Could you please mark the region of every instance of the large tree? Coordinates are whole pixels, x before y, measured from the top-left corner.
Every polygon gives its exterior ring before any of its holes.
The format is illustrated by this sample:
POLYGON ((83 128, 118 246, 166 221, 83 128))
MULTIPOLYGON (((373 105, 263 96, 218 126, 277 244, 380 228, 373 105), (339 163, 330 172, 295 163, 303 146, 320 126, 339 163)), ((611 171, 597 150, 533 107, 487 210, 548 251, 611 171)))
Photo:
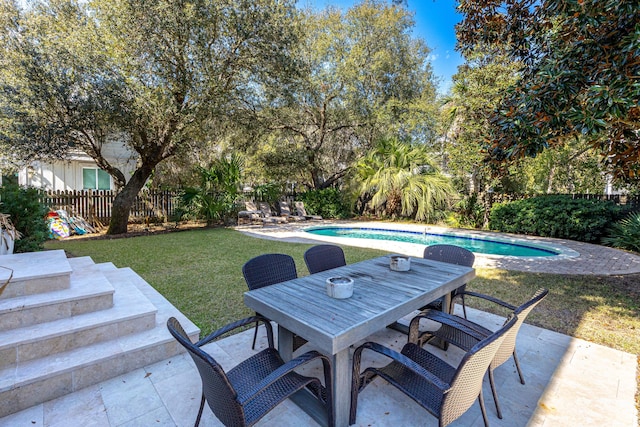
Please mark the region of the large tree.
POLYGON ((262 99, 245 110, 248 123, 264 132, 250 139, 247 147, 262 166, 263 171, 282 171, 281 176, 302 184, 309 188, 321 189, 333 185, 344 176, 352 162, 364 153, 383 133, 409 135, 422 141, 433 138, 435 117, 435 84, 429 60, 429 50, 423 40, 412 38, 413 19, 404 8, 389 5, 380 1, 366 0, 344 13, 336 9, 328 9, 319 13, 306 10, 303 25, 305 31, 304 38, 297 51, 298 78, 285 86, 265 88, 262 99))
POLYGON ((492 112, 498 105, 505 90, 516 81, 518 67, 513 61, 497 49, 486 47, 476 47, 473 52, 466 54, 466 63, 458 67, 458 71, 453 77, 453 87, 441 111, 442 140, 443 168, 452 175, 461 178, 468 186, 472 192, 482 192, 494 185, 484 158, 485 137, 490 133, 491 125, 489 121, 492 112))
POLYGON ((241 1, 233 0, 152 0, 96 0, 92 1, 50 0, 34 3, 32 8, 22 11, 10 0, 0 0, 1 14, 0 41, 4 47, 0 77, 1 96, 0 101, 0 142, 11 152, 25 160, 55 156, 63 159, 72 149, 83 151, 92 157, 100 167, 110 173, 120 191, 113 203, 109 234, 126 232, 130 206, 138 193, 159 163, 181 152, 206 143, 215 142, 218 136, 216 126, 237 101, 251 94, 254 88, 266 80, 272 83, 290 68, 289 46, 294 42, 295 10, 294 1, 266 0, 241 1), (126 177, 103 156, 102 147, 109 139, 121 142, 138 154, 138 165, 132 176, 126 177))
POLYGON ((478 44, 498 46, 522 66, 519 71, 520 79, 505 95, 491 120, 493 133, 487 141, 490 157, 500 162, 536 155, 546 148, 553 147, 577 136, 587 139, 591 146, 600 152, 617 178, 635 180, 640 173, 640 105, 640 9, 636 1, 602 0, 516 0, 504 1, 482 0, 460 0, 458 10, 464 14, 464 20, 457 26, 458 44, 463 54, 471 53, 478 44))

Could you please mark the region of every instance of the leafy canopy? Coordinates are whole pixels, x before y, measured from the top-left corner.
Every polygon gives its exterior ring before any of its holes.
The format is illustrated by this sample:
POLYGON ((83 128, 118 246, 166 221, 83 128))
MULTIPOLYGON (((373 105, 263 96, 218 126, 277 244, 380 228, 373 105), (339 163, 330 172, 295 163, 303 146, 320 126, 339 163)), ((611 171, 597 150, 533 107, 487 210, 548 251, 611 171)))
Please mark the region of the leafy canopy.
POLYGON ((0 41, 3 51, 0 77, 0 143, 19 160, 53 157, 63 158, 73 150, 84 152, 113 177, 120 192, 114 201, 109 234, 126 233, 130 206, 158 164, 174 156, 208 144, 215 145, 221 136, 218 124, 225 121, 229 110, 252 94, 258 84, 275 84, 279 77, 288 74, 291 62, 290 47, 296 42, 295 23, 296 8, 293 1, 269 0, 240 1, 232 0, 189 0, 180 2, 167 0, 42 0, 23 12, 10 0, 0 0, 0 41), (137 169, 127 178, 103 153, 103 146, 110 141, 126 145, 138 158, 137 169))
POLYGON ((349 166, 368 149, 385 133, 408 135, 421 140, 433 137, 435 117, 435 90, 434 79, 429 61, 429 49, 422 40, 413 38, 411 34, 413 19, 404 8, 389 5, 378 0, 365 0, 345 12, 330 8, 321 12, 305 11, 303 17, 304 35, 295 53, 299 72, 289 85, 264 87, 263 97, 247 111, 247 123, 263 130, 259 137, 250 138, 244 147, 257 158, 262 167, 260 171, 276 171, 282 178, 287 172, 298 182, 309 188, 321 189, 332 186, 345 175, 349 166))
POLYGON ((487 142, 490 157, 499 162, 510 161, 526 156, 533 156, 570 138, 583 136, 601 155, 619 180, 637 180, 640 171, 640 62, 637 55, 640 50, 640 10, 636 1, 602 0, 516 0, 505 1, 483 0, 460 0, 458 8, 465 18, 457 27, 458 47, 466 55, 479 45, 500 46, 515 61, 521 63, 520 78, 508 91, 491 119, 492 133, 487 142))

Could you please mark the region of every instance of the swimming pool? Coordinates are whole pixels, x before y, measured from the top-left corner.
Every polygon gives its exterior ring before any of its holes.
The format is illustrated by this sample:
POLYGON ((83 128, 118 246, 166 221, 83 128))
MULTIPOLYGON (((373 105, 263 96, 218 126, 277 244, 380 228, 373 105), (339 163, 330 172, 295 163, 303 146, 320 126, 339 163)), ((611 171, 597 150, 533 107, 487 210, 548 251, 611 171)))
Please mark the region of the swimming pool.
POLYGON ((313 227, 305 229, 305 232, 321 236, 348 238, 370 239, 421 244, 428 246, 435 244, 448 244, 457 245, 478 253, 493 255, 525 257, 552 257, 560 254, 551 248, 525 243, 501 241, 495 239, 455 234, 435 233, 424 231, 398 230, 363 227, 345 227, 329 226, 327 227, 313 227))

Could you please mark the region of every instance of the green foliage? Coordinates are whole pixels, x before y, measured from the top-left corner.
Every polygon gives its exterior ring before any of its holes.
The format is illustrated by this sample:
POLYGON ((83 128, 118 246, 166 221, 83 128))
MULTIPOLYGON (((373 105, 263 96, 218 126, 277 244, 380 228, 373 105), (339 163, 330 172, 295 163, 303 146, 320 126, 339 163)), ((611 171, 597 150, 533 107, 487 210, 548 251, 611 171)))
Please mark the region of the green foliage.
POLYGON ((308 214, 320 215, 324 218, 328 218, 345 219, 351 216, 350 204, 346 198, 343 192, 335 188, 326 188, 321 190, 311 190, 296 196, 296 199, 304 202, 308 214))
POLYGON ((504 232, 549 237, 562 238, 587 242, 598 242, 600 238, 606 234, 606 229, 621 215, 622 209, 611 202, 598 200, 574 199, 569 196, 555 195, 553 196, 541 196, 510 202, 495 204, 492 208, 490 214, 490 229, 504 232))
POLYGON ((266 202, 273 206, 275 206, 277 202, 280 198, 283 192, 281 186, 275 183, 266 183, 254 186, 254 187, 251 193, 253 198, 258 201, 266 202))
POLYGON ((21 11, 9 0, 0 2, 0 94, 0 143, 22 160, 37 156, 66 156, 71 149, 84 152, 113 177, 120 191, 113 202, 109 234, 125 233, 131 204, 158 164, 176 155, 218 145, 228 127, 229 114, 237 105, 254 98, 260 84, 277 85, 279 77, 290 74, 294 60, 290 49, 296 42, 295 3, 290 0, 218 1, 197 0, 182 2, 168 0, 148 1, 97 0, 93 1, 43 0, 21 11), (103 146, 108 142, 123 144, 138 156, 136 172, 127 177, 104 154, 103 146))
POLYGON ((353 179, 358 188, 356 192, 364 198, 368 199, 375 210, 392 217, 400 216, 412 218, 419 221, 434 219, 438 210, 444 206, 454 192, 449 180, 439 172, 425 145, 401 141, 395 138, 380 140, 374 149, 356 163, 354 167, 353 179))
POLYGON ((602 243, 609 246, 640 252, 640 213, 636 212, 631 214, 627 217, 613 224, 608 231, 608 236, 602 238, 602 243))
POLYGON ((225 224, 229 223, 231 219, 236 217, 236 202, 239 197, 243 163, 241 158, 235 154, 227 158, 216 159, 208 168, 197 167, 202 183, 197 188, 191 187, 185 189, 181 197, 181 218, 205 219, 210 226, 219 220, 225 224))
POLYGON ((453 208, 453 212, 446 220, 448 225, 452 227, 475 228, 482 228, 484 222, 485 210, 482 204, 478 199, 478 193, 473 193, 460 200, 453 208))
POLYGON ((18 253, 23 252, 30 252, 42 250, 44 242, 47 240, 48 232, 47 225, 44 218, 49 209, 41 202, 42 198, 41 190, 33 188, 22 188, 15 185, 9 185, 0 187, 0 210, 4 213, 10 215, 10 219, 15 227, 22 235, 20 239, 15 241, 14 252, 18 253))
POLYGON ((481 191, 495 183, 490 183, 490 170, 484 159, 486 153, 484 145, 491 126, 489 119, 493 110, 497 107, 506 89, 516 81, 518 68, 517 63, 512 60, 499 49, 480 46, 467 55, 465 64, 458 67, 458 71, 453 77, 453 84, 450 97, 448 97, 441 111, 442 115, 441 120, 445 137, 442 141, 442 149, 446 154, 446 160, 443 165, 447 172, 454 176, 461 177, 468 181, 470 173, 474 190, 481 191))
POLYGON ((460 3, 459 10, 465 17, 457 27, 459 47, 466 56, 478 46, 498 46, 520 65, 518 82, 506 91, 499 107, 491 119, 493 133, 488 147, 490 156, 498 162, 510 161, 527 156, 535 156, 547 148, 581 135, 588 139, 594 149, 601 153, 617 178, 623 180, 636 180, 640 175, 640 111, 638 104, 640 97, 640 82, 631 76, 640 76, 640 63, 637 59, 640 48, 640 16, 636 2, 612 0, 583 0, 577 1, 549 0, 536 3, 529 0, 506 1, 470 0, 460 3))
POLYGON ((289 181, 308 188, 319 189, 334 186, 345 174, 349 166, 367 150, 385 131, 406 135, 422 141, 434 139, 436 114, 434 78, 429 60, 430 51, 423 40, 412 37, 413 18, 406 10, 379 0, 364 0, 345 12, 333 7, 321 12, 305 10, 302 17, 304 33, 295 53, 299 67, 297 76, 287 85, 264 87, 265 95, 259 99, 261 106, 247 109, 245 120, 254 131, 243 141, 234 141, 236 145, 254 154, 267 180, 280 179, 288 171, 289 181), (262 138, 255 138, 256 128, 264 129, 262 138))

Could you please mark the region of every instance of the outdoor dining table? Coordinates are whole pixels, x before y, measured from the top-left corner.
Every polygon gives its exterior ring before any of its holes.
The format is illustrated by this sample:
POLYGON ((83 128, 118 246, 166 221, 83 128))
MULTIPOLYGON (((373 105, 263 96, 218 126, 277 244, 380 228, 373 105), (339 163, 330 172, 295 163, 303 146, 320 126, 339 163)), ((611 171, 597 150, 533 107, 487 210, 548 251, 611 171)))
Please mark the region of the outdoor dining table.
MULTIPOLYGON (((352 369, 350 347, 372 334, 384 328, 439 297, 445 296, 443 307, 449 307, 450 292, 468 282, 476 276, 473 268, 412 257, 409 271, 395 271, 390 269, 390 256, 386 255, 246 292, 243 300, 247 306, 278 324, 278 350, 285 361, 292 358, 293 334, 303 337, 316 349, 331 358, 333 370, 334 421, 337 427, 348 426, 350 405, 351 373, 352 369), (353 295, 342 300, 327 296, 325 285, 327 278, 345 276, 354 280, 353 295)), ((299 393, 292 399, 322 425, 327 425, 327 419, 321 408, 308 393, 299 393)))

